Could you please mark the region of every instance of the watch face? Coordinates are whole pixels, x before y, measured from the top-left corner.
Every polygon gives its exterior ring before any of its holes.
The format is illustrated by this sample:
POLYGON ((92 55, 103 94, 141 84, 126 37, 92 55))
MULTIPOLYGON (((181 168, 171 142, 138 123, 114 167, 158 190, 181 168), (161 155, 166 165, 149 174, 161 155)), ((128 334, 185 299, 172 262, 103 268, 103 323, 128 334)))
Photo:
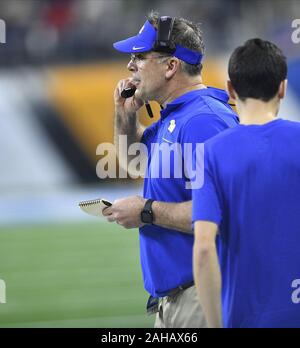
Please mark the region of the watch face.
POLYGON ((142 211, 141 214, 141 219, 143 223, 152 223, 153 221, 153 217, 152 212, 146 211, 142 211))

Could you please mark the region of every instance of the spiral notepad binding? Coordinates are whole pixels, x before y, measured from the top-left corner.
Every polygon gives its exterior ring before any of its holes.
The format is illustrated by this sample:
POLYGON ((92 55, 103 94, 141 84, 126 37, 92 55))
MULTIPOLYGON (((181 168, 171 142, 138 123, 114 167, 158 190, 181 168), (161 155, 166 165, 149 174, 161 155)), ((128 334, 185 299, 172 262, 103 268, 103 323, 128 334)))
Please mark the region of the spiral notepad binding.
POLYGON ((79 203, 79 206, 88 206, 96 204, 102 203, 102 200, 100 199, 95 199, 97 200, 92 200, 84 201, 79 203))
POLYGON ((86 213, 90 215, 96 216, 100 217, 103 216, 102 212, 104 208, 106 208, 110 206, 112 204, 108 201, 103 199, 97 199, 93 200, 83 201, 79 203, 79 207, 86 213))

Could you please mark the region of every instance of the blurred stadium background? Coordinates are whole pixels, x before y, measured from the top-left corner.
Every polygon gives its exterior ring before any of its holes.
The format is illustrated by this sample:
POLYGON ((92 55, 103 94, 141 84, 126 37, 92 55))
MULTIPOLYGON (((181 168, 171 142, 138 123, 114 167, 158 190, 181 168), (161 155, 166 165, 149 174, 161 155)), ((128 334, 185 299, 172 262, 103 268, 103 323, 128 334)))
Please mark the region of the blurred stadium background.
MULTIPOLYGON (((293 19, 300 18, 299 0, 225 0, 175 0, 171 1, 113 0, 0 0, 0 18, 6 22, 6 43, 0 45, 0 278, 6 282, 7 304, 0 304, 0 327, 152 327, 154 319, 144 314, 147 295, 143 289, 142 278, 139 265, 138 234, 136 230, 124 230, 117 226, 83 214, 76 204, 82 200, 103 197, 112 200, 129 195, 142 193, 141 181, 133 182, 129 180, 100 180, 96 174, 96 166, 100 157, 96 155, 97 144, 113 141, 113 90, 119 79, 127 77, 126 58, 112 49, 112 43, 137 32, 144 22, 146 13, 153 9, 158 10, 162 15, 183 16, 202 24, 206 46, 204 66, 204 83, 223 89, 227 74, 226 69, 228 57, 234 48, 249 38, 257 36, 274 41, 283 49, 288 58, 289 68, 289 87, 287 97, 282 106, 279 117, 300 120, 300 46, 291 41, 293 19)), ((143 123, 149 124, 147 117, 143 114, 143 123)), ((160 111, 154 106, 156 117, 160 111)))

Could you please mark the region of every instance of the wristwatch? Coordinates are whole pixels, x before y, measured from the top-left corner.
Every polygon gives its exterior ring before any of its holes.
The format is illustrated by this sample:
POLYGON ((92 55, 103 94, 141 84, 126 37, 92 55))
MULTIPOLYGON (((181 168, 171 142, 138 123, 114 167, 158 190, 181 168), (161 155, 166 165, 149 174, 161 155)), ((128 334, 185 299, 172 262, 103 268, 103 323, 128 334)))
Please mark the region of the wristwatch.
POLYGON ((144 207, 142 211, 141 212, 141 221, 144 223, 148 224, 152 224, 154 219, 152 208, 152 204, 154 200, 150 199, 149 198, 146 202, 144 207))

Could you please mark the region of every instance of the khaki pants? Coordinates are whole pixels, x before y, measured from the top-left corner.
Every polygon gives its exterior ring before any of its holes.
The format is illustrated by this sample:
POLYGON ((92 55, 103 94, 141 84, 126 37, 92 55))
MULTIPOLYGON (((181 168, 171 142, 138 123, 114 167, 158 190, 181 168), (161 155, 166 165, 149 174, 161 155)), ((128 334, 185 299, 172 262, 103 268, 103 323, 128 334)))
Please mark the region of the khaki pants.
POLYGON ((206 324, 203 312, 198 299, 195 286, 193 286, 180 292, 174 298, 166 297, 160 298, 159 302, 158 311, 155 322, 154 327, 157 328, 205 328, 206 324))

